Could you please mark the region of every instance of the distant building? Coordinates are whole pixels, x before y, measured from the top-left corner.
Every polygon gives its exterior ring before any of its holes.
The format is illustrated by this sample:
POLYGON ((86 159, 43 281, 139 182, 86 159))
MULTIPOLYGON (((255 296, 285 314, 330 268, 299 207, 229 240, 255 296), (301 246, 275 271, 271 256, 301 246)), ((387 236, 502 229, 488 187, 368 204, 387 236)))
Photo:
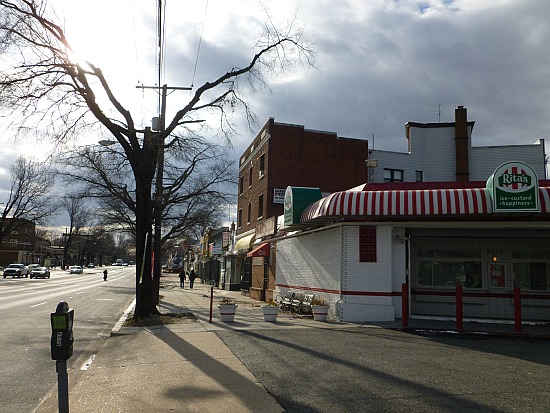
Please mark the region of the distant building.
MULTIPOLYGON (((12 263, 16 263, 31 264, 36 263, 43 264, 52 257, 51 245, 50 241, 40 237, 36 236, 36 227, 34 222, 24 219, 18 219, 18 223, 13 227, 17 228, 11 233, 5 236, 0 247, 0 266, 6 266, 12 263)), ((6 221, 12 220, 12 218, 6 218, 6 221)))
POLYGON ((467 181, 486 181, 493 172, 503 161, 512 160, 519 160, 530 165, 536 172, 540 179, 546 179, 544 139, 541 139, 533 144, 523 145, 484 146, 477 147, 472 146, 472 133, 475 122, 467 120, 467 109, 459 105, 455 111, 455 122, 449 123, 425 123, 407 122, 405 126, 406 136, 408 143, 408 152, 404 153, 371 149, 369 156, 370 161, 376 163, 376 167, 369 168, 369 178, 365 182, 377 183, 390 182, 436 182, 467 181))

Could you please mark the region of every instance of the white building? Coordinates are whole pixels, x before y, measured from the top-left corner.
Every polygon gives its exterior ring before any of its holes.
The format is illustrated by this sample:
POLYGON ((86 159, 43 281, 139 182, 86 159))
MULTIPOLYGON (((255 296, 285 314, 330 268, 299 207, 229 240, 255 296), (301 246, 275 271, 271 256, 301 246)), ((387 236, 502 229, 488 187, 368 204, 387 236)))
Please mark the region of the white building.
MULTIPOLYGON (((470 186, 449 182, 446 188, 430 184, 405 183, 391 189, 387 185, 367 184, 363 190, 339 191, 312 203, 302 212, 300 222, 287 226, 286 232, 298 227, 300 231, 275 239, 276 273, 277 285, 282 296, 288 289, 316 294, 330 303, 330 315, 338 320, 354 322, 375 321, 391 321, 402 316, 405 302, 407 314, 414 316, 432 316, 455 317, 458 287, 462 298, 461 311, 466 318, 514 320, 518 310, 514 297, 517 288, 520 294, 522 320, 550 322, 550 181, 538 181, 533 169, 524 163, 510 162, 499 167, 484 186, 474 184, 470 186), (507 183, 503 176, 525 179, 524 184, 507 183)), ((292 191, 304 189, 288 187, 288 208, 292 208, 292 191)))
POLYGON ((546 179, 544 140, 540 140, 531 145, 481 146, 477 147, 472 146, 472 134, 475 122, 467 120, 467 109, 460 105, 455 111, 455 123, 425 123, 407 122, 406 127, 406 137, 408 141, 408 152, 404 153, 376 150, 369 151, 370 160, 377 160, 378 166, 370 169, 370 182, 375 183, 398 181, 405 182, 424 182, 447 181, 486 181, 493 171, 503 162, 509 160, 518 160, 529 164, 536 172, 540 179, 546 179))

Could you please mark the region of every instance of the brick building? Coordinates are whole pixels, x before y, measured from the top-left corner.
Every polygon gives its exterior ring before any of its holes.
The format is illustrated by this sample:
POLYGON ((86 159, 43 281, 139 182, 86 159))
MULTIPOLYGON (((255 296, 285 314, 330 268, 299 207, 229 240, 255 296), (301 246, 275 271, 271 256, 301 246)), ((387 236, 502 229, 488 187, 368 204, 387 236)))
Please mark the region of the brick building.
POLYGON ((237 230, 237 236, 254 229, 258 223, 266 218, 283 215, 283 201, 285 188, 291 184, 294 186, 319 187, 323 193, 329 193, 346 188, 351 188, 365 182, 367 177, 365 161, 368 157, 368 140, 339 137, 335 132, 318 131, 305 129, 303 125, 293 125, 274 122, 274 118, 270 118, 241 157, 239 163, 239 176, 237 230))
POLYGON ((284 213, 284 194, 288 185, 320 188, 323 193, 329 193, 346 188, 352 188, 367 181, 367 171, 364 161, 368 159, 368 140, 341 137, 332 132, 309 130, 300 125, 294 125, 275 122, 274 118, 270 118, 240 158, 239 163, 239 177, 236 240, 235 249, 238 255, 228 258, 228 268, 234 276, 233 285, 238 281, 242 290, 249 292, 251 297, 263 300, 270 300, 275 281, 273 268, 274 260, 269 261, 269 249, 266 244, 256 245, 260 240, 277 232, 277 218, 284 213))

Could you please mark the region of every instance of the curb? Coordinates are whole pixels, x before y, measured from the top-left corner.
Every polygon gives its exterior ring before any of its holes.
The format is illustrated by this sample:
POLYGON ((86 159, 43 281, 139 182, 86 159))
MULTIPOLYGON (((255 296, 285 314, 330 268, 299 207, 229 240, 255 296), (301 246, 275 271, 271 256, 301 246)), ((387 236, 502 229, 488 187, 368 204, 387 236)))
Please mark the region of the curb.
POLYGON ((121 335, 120 331, 128 318, 131 312, 134 310, 136 302, 136 298, 135 297, 129 306, 125 311, 119 320, 112 329, 110 335, 111 337, 119 335, 121 335))

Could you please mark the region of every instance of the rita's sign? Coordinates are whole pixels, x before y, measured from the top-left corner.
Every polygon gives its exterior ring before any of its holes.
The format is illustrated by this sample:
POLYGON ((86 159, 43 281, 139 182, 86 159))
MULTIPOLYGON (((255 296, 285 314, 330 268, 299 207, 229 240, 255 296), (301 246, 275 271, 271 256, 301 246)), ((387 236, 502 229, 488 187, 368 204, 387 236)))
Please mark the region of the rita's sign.
POLYGON ((493 212, 539 212, 538 191, 538 179, 536 174, 532 168, 526 164, 521 162, 508 162, 499 166, 491 176, 487 182, 486 186, 491 195, 492 199, 493 212))

